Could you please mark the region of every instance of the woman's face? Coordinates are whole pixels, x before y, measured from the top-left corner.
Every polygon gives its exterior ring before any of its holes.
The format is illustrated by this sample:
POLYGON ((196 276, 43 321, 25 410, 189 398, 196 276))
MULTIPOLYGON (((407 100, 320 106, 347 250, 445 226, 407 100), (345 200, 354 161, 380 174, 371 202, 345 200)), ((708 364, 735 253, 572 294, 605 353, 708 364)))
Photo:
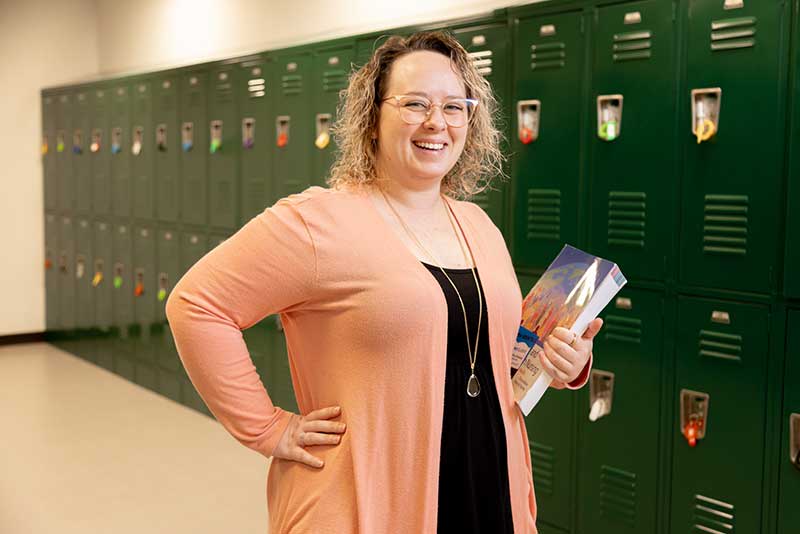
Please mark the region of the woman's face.
MULTIPOLYGON (((381 176, 397 181, 412 189, 425 189, 440 182, 457 161, 464 147, 468 126, 452 127, 446 123, 440 106, 433 107, 428 119, 421 124, 409 125, 401 117, 395 99, 381 103, 377 130, 377 169, 381 176), (421 147, 421 143, 427 144, 426 148, 421 147)), ((382 98, 398 95, 418 94, 425 97, 434 104, 440 104, 449 98, 466 98, 465 84, 453 68, 449 58, 437 52, 425 51, 416 51, 401 57, 393 63, 389 73, 385 91, 382 98)))

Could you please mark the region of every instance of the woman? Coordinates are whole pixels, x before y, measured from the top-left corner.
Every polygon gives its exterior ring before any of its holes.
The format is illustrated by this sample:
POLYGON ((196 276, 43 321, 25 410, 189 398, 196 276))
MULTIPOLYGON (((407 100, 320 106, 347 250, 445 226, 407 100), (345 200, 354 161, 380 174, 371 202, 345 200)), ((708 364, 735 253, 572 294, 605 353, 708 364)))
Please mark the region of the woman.
MULTIPOLYGON (((502 236, 479 206, 452 198, 465 198, 486 187, 488 178, 500 173, 499 135, 491 120, 497 107, 487 82, 476 72, 463 48, 449 34, 435 32, 388 40, 350 80, 336 131, 341 152, 330 179, 331 190, 315 187, 277 202, 194 266, 176 286, 166 308, 180 355, 192 382, 215 416, 241 443, 273 459, 267 482, 271 533, 412 534, 440 532, 535 533, 536 514, 529 449, 523 416, 515 404, 509 374, 511 353, 521 315, 521 292, 502 236), (240 332, 271 313, 281 313, 300 416, 273 406, 252 364, 240 332)), ((555 377, 554 387, 580 387, 589 373, 592 338, 601 325, 596 320, 580 340, 561 328, 546 343, 544 367, 555 377)))

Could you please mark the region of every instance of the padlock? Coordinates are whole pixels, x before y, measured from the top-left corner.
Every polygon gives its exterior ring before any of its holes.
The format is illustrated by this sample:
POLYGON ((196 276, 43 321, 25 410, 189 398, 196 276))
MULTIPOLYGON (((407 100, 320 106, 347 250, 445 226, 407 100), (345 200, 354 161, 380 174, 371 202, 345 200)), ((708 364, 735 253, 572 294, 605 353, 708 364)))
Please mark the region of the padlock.
POLYGON ((99 271, 94 274, 92 281, 92 286, 97 288, 102 281, 103 279, 103 273, 99 271))
POLYGON ((288 135, 285 133, 281 133, 278 135, 277 142, 277 146, 280 148, 287 146, 288 142, 288 135))
POLYGON ((519 137, 520 141, 524 144, 530 144, 533 140, 533 134, 530 128, 525 127, 521 129, 519 133, 519 137))

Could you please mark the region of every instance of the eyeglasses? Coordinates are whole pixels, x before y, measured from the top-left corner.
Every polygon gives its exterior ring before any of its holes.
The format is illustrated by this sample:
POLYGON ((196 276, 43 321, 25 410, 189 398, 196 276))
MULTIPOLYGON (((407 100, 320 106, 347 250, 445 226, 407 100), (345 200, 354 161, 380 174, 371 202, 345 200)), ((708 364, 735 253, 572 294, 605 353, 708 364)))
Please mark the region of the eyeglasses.
POLYGON ((393 100, 403 121, 410 125, 420 124, 429 119, 434 107, 440 107, 446 123, 452 127, 465 127, 473 116, 475 108, 478 104, 478 100, 463 98, 450 99, 440 103, 433 103, 425 97, 414 95, 395 95, 383 99, 382 102, 393 100))

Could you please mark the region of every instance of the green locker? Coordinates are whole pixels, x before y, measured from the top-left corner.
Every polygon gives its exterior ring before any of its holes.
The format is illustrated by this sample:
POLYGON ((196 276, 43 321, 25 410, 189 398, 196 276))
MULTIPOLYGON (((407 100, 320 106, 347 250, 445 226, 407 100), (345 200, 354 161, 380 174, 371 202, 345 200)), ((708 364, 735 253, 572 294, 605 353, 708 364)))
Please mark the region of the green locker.
POLYGON ((111 135, 110 128, 111 96, 104 84, 89 91, 91 122, 91 131, 87 133, 88 137, 88 158, 90 162, 92 189, 92 212, 94 216, 110 216, 112 203, 111 196, 110 169, 111 150, 110 139, 111 135))
POLYGON ((68 92, 57 95, 56 136, 56 163, 58 207, 62 213, 71 213, 75 206, 75 191, 74 176, 72 167, 73 117, 73 94, 68 92))
POLYGON ((46 331, 52 331, 58 329, 60 325, 59 280, 61 276, 57 260, 59 253, 59 226, 57 216, 53 213, 45 213, 45 284, 46 306, 46 331))
POLYGON ((112 295, 113 285, 113 226, 107 222, 97 219, 94 223, 94 242, 91 269, 91 283, 94 296, 93 300, 95 307, 95 326, 106 333, 112 324, 113 310, 113 299, 112 295))
POLYGON ((125 222, 119 222, 113 226, 113 263, 111 267, 112 285, 112 322, 114 329, 111 347, 114 357, 114 371, 129 380, 133 381, 135 377, 134 364, 134 343, 131 337, 131 329, 134 319, 133 301, 134 295, 134 278, 132 270, 132 254, 133 240, 131 227, 125 222))
POLYGON ((56 163, 57 148, 56 143, 57 119, 57 96, 50 92, 42 92, 42 141, 41 150, 44 179, 44 204, 46 210, 58 210, 58 177, 56 163))
POLYGON ((132 150, 131 131, 131 114, 130 87, 121 80, 118 85, 114 86, 112 90, 111 119, 111 134, 109 150, 111 154, 110 159, 110 172, 112 188, 112 214, 118 217, 128 217, 131 213, 131 154, 132 150))
POLYGON ((181 237, 180 254, 180 260, 181 276, 187 272, 198 260, 204 256, 207 250, 207 246, 208 240, 206 234, 200 231, 184 230, 181 237))
POLYGON ((796 532, 800 521, 800 509, 797 505, 800 500, 800 389, 796 388, 800 381, 800 311, 792 310, 789 314, 788 338, 787 342, 783 413, 780 464, 780 483, 777 534, 788 534, 796 532))
MULTIPOLYGON (((785 256, 783 284, 783 295, 792 298, 800 298, 800 281, 796 273, 800 272, 800 212, 800 151, 797 146, 800 135, 800 71, 798 67, 800 59, 800 32, 792 31, 790 65, 795 67, 789 69, 792 75, 791 100, 791 106, 788 111, 791 118, 791 125, 789 137, 787 143, 789 147, 787 204, 786 215, 786 233, 785 256)), ((795 2, 795 7, 793 15, 794 28, 800 27, 800 6, 795 2)))
POLYGON ((681 120, 679 134, 685 149, 684 183, 682 190, 681 254, 679 280, 684 285, 744 290, 765 293, 776 286, 781 230, 780 209, 776 209, 776 199, 781 198, 784 143, 785 49, 789 23, 787 2, 732 2, 691 0, 687 4, 687 70, 681 117, 692 121, 681 120))
POLYGON ((659 464, 656 460, 665 454, 658 435, 663 411, 660 407, 663 366, 664 328, 664 296, 660 293, 625 287, 601 315, 604 319, 604 327, 595 339, 593 368, 588 386, 579 392, 579 466, 578 487, 579 517, 577 533, 655 534, 658 528, 659 464))
POLYGON ((329 49, 316 50, 313 57, 313 84, 314 138, 311 184, 324 186, 338 149, 331 134, 330 129, 337 118, 336 114, 340 91, 346 89, 354 54, 352 44, 329 49))
POLYGON ((153 117, 154 139, 153 152, 157 219, 162 222, 174 223, 179 220, 180 181, 180 170, 179 166, 181 149, 180 126, 178 122, 178 79, 178 73, 170 71, 155 77, 153 85, 154 99, 152 104, 153 108, 153 117))
POLYGON ((207 116, 207 72, 202 68, 181 72, 179 101, 180 111, 181 156, 180 163, 181 172, 180 185, 182 189, 181 198, 181 219, 184 224, 204 225, 208 223, 207 213, 208 207, 207 159, 209 143, 207 116))
POLYGON ((241 184, 241 207, 239 224, 243 225, 266 208, 272 196, 271 190, 272 148, 275 144, 275 129, 269 120, 273 117, 272 102, 276 87, 272 81, 272 60, 263 56, 255 56, 240 60, 236 72, 236 96, 240 112, 241 129, 242 133, 240 162, 241 184))
POLYGON ((153 367, 158 357, 158 339, 157 334, 160 328, 155 328, 157 295, 156 248, 156 234, 151 226, 136 226, 133 242, 133 288, 134 320, 136 327, 135 347, 137 363, 137 382, 151 390, 156 390, 155 380, 149 380, 155 376, 153 367), (143 372, 138 372, 141 363, 143 372))
POLYGON ((131 156, 130 160, 133 194, 133 214, 138 220, 152 221, 155 217, 154 155, 156 151, 155 132, 153 124, 153 82, 151 78, 138 79, 131 85, 132 105, 131 156))
POLYGON ((729 532, 758 533, 761 529, 767 374, 769 348, 768 329, 768 308, 757 305, 679 296, 676 344, 676 367, 677 379, 673 400, 676 410, 673 426, 673 446, 670 532, 729 532))
POLYGON ((156 321, 162 327, 159 336, 159 350, 158 359, 161 369, 171 371, 171 373, 160 373, 160 388, 168 388, 173 395, 166 395, 175 400, 180 402, 180 387, 179 378, 174 374, 182 368, 167 321, 165 309, 167 298, 180 277, 179 246, 179 235, 173 228, 163 228, 158 230, 157 245, 157 260, 158 264, 157 287, 157 294, 150 296, 156 300, 156 321))
POLYGON ((95 310, 94 295, 92 289, 92 246, 94 239, 94 229, 89 218, 78 218, 76 228, 76 247, 74 265, 74 276, 76 287, 76 328, 88 330, 95 326, 95 310))
POLYGON ((275 321, 271 337, 272 345, 269 356, 271 372, 269 378, 269 395, 274 405, 291 412, 298 413, 298 409, 292 381, 285 336, 279 315, 274 315, 265 319, 275 321))
POLYGON ((313 118, 310 111, 313 79, 311 73, 312 59, 309 53, 282 54, 277 57, 274 72, 276 93, 274 103, 274 123, 271 127, 275 129, 276 139, 273 149, 273 171, 272 178, 274 199, 270 199, 269 205, 279 199, 304 190, 311 184, 311 151, 316 150, 314 144, 313 118))
POLYGON ((513 251, 516 267, 544 270, 566 242, 580 247, 578 230, 579 216, 580 158, 575 156, 580 151, 582 135, 580 105, 582 92, 584 61, 583 20, 579 12, 514 19, 514 81, 512 150, 513 210, 513 251))
POLYGON ((89 151, 91 128, 91 88, 82 88, 74 94, 73 117, 72 148, 72 163, 75 187, 75 208, 77 213, 89 215, 92 211, 92 188, 91 162, 89 151))
POLYGON ((208 151, 209 183, 210 225, 215 228, 234 230, 238 223, 238 204, 240 195, 238 177, 238 164, 241 151, 241 126, 238 121, 239 114, 237 109, 235 79, 236 65, 228 61, 210 68, 209 85, 210 91, 208 115, 209 143, 208 151))
MULTIPOLYGON (((501 110, 505 125, 510 123, 508 112, 510 102, 509 89, 509 77, 510 65, 506 60, 510 52, 509 32, 506 23, 461 28, 454 32, 460 43, 464 46, 478 70, 490 83, 501 110)), ((507 239, 509 237, 506 227, 506 201, 509 185, 495 178, 490 185, 492 189, 483 191, 471 200, 477 204, 488 214, 507 239)), ((506 155, 509 150, 505 142, 501 148, 506 155)))
POLYGON ((59 315, 61 330, 73 330, 76 326, 76 285, 74 276, 75 254, 75 232, 73 219, 68 216, 64 216, 60 219, 59 250, 58 266, 59 270, 59 300, 60 306, 59 315))
POLYGON ((591 253, 609 258, 621 265, 629 279, 664 281, 672 264, 672 237, 674 233, 676 188, 673 180, 678 174, 675 150, 675 83, 677 76, 674 23, 671 2, 649 0, 597 8, 594 12, 594 47, 588 127, 595 130, 590 146, 590 211, 589 236, 591 253))

